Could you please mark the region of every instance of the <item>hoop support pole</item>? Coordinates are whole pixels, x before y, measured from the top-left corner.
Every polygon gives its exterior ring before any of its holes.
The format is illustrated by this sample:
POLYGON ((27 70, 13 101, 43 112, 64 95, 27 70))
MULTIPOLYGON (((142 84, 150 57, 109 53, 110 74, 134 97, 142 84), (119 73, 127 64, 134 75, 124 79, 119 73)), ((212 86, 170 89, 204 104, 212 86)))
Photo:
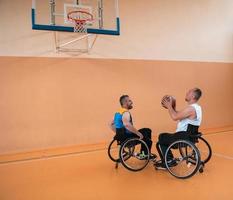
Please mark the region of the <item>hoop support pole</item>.
POLYGON ((59 48, 63 47, 69 44, 76 42, 85 38, 91 35, 92 34, 87 34, 85 35, 70 41, 63 44, 59 45, 59 48))
POLYGON ((56 21, 55 23, 55 15, 54 15, 56 7, 55 9, 56 6, 55 1, 56 0, 51 0, 49 1, 50 7, 50 23, 51 25, 55 25, 56 21))
POLYGON ((97 39, 98 35, 96 33, 95 36, 94 40, 90 46, 89 45, 89 50, 91 50, 95 43, 97 39))

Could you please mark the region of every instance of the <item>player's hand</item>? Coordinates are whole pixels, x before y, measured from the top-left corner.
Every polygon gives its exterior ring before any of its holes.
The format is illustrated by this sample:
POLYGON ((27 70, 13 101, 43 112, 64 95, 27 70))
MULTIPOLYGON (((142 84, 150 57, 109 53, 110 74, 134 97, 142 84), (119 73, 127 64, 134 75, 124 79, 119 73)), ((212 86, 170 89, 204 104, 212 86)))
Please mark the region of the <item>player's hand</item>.
POLYGON ((162 102, 162 106, 163 105, 168 108, 169 107, 173 106, 172 105, 172 102, 169 96, 165 96, 167 97, 163 98, 162 102))

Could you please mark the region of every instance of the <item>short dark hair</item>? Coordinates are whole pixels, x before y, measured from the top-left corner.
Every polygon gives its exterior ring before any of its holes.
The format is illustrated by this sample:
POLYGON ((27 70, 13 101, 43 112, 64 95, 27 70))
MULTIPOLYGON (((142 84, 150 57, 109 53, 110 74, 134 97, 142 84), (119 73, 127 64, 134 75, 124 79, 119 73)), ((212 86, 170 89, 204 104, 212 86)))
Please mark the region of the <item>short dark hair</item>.
POLYGON ((197 88, 195 88, 194 91, 194 96, 195 100, 199 100, 202 95, 202 93, 201 89, 197 88))
POLYGON ((128 97, 130 96, 126 95, 122 95, 119 100, 119 101, 122 107, 123 103, 124 105, 124 100, 128 97))

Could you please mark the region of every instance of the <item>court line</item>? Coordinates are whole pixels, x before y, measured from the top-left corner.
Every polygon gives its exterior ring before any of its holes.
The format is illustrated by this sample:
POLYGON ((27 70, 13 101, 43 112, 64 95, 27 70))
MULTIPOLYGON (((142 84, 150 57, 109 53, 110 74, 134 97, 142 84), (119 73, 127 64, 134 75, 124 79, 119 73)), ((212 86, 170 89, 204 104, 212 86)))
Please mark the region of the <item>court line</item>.
MULTIPOLYGON (((53 155, 44 156, 32 158, 23 159, 7 161, 0 162, 0 165, 16 163, 28 162, 32 161, 41 160, 45 160, 57 158, 64 157, 68 157, 76 155, 85 154, 93 153, 101 151, 104 151, 108 149, 106 148, 102 148, 100 149, 96 149, 84 151, 68 153, 53 155)), ((211 153, 215 156, 224 158, 229 160, 233 160, 233 157, 222 154, 216 153, 211 153)), ((203 134, 203 136, 208 136, 215 135, 223 133, 232 132, 233 130, 228 130, 224 131, 220 131, 213 133, 203 134)))
POLYGON ((233 157, 232 156, 228 156, 223 154, 217 153, 212 153, 214 156, 224 158, 229 160, 233 160, 233 157))
MULTIPOLYGON (((216 135, 223 133, 225 133, 232 132, 233 134, 233 129, 231 130, 227 130, 223 131, 225 130, 211 133, 202 134, 202 136, 216 135)), ((203 132, 205 131, 200 131, 203 132)))
POLYGON ((102 149, 97 149, 84 151, 68 153, 54 155, 50 155, 46 156, 46 155, 39 157, 23 159, 7 161, 0 162, 0 165, 16 163, 17 165, 17 163, 21 163, 33 161, 40 160, 47 160, 57 158, 65 157, 69 157, 81 154, 86 154, 98 152, 102 151, 106 151, 108 149, 106 148, 100 148, 102 149))
MULTIPOLYGON (((213 153, 212 151, 212 156, 220 157, 223 158, 231 160, 233 160, 233 157, 231 156, 226 155, 218 153, 213 153)), ((200 151, 200 153, 207 153, 207 151, 200 151)))

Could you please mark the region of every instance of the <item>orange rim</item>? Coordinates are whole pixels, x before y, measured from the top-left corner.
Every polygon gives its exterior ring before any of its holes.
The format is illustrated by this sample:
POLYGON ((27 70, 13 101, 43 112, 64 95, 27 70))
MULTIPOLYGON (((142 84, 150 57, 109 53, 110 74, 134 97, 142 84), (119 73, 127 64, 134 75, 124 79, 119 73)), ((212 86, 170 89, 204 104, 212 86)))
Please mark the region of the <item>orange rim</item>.
POLYGON ((93 21, 93 15, 91 13, 84 11, 72 11, 68 13, 67 16, 68 20, 70 21, 74 21, 76 23, 85 23, 87 21, 93 21), (90 18, 88 19, 78 19, 72 18, 72 16, 71 15, 75 13, 81 13, 89 15, 90 18))

